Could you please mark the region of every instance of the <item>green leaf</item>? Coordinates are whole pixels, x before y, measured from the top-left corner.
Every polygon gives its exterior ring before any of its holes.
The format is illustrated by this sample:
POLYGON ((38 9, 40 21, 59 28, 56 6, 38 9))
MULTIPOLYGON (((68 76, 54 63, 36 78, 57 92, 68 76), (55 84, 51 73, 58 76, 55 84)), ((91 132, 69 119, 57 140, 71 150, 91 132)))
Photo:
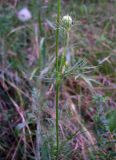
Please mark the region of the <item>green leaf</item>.
POLYGON ((109 127, 111 132, 112 132, 116 131, 116 110, 113 110, 109 112, 106 117, 108 119, 109 123, 109 127))

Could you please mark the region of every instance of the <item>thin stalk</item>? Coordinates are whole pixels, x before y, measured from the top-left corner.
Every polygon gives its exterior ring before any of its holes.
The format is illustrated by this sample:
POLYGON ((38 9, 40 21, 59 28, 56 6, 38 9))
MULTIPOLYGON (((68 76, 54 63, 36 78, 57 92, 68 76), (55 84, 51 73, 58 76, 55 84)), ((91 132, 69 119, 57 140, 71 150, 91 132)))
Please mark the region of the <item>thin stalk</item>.
POLYGON ((58 159, 59 149, 59 132, 58 125, 59 117, 58 110, 59 96, 59 69, 58 56, 59 42, 59 34, 60 20, 60 12, 61 4, 61 0, 57 0, 57 21, 56 36, 56 148, 57 146, 56 150, 57 148, 56 153, 56 159, 58 159))
POLYGON ((66 37, 64 45, 65 46, 64 51, 62 54, 61 59, 60 71, 58 72, 61 72, 63 74, 65 70, 66 65, 65 67, 66 63, 66 58, 67 50, 69 46, 69 31, 66 32, 66 37))

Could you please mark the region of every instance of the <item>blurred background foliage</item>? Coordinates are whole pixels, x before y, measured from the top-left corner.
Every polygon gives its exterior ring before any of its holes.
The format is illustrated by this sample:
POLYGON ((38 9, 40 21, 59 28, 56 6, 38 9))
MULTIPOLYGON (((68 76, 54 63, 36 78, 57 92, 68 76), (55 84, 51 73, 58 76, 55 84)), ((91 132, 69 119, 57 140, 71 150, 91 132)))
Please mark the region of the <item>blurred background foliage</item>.
MULTIPOLYGON (((28 159, 43 160, 55 160, 56 149, 55 142, 55 55, 55 34, 56 26, 57 4, 55 0, 26 0, 22 1, 12 0, 0 0, 0 124, 0 160, 13 160, 28 159), (24 7, 28 7, 33 17, 27 22, 18 21, 17 12, 24 7), (42 147, 38 148, 38 143, 42 147), (38 154, 38 149, 40 154, 38 154)), ((101 160, 112 160, 116 158, 116 150, 115 146, 116 136, 116 57, 116 0, 61 0, 61 20, 64 15, 68 14, 73 18, 73 23, 69 39, 69 46, 66 53, 70 55, 70 63, 62 80, 62 84, 60 90, 59 112, 60 116, 59 125, 60 147, 59 160, 85 160, 89 159, 92 160, 96 159, 101 160), (74 69, 72 73, 72 68, 74 69)), ((65 37, 61 28, 59 44, 59 57, 63 53, 65 37)))

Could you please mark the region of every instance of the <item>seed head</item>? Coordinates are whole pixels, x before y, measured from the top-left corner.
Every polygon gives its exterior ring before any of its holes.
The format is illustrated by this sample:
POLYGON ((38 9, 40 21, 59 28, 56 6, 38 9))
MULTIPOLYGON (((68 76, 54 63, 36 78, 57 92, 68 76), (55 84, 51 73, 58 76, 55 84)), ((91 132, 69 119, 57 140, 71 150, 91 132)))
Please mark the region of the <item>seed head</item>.
POLYGON ((62 20, 62 24, 65 29, 69 30, 70 29, 72 24, 72 20, 71 16, 67 15, 63 17, 62 20))
POLYGON ((23 22, 30 20, 32 17, 31 13, 27 7, 25 7, 21 9, 17 14, 18 19, 23 22))

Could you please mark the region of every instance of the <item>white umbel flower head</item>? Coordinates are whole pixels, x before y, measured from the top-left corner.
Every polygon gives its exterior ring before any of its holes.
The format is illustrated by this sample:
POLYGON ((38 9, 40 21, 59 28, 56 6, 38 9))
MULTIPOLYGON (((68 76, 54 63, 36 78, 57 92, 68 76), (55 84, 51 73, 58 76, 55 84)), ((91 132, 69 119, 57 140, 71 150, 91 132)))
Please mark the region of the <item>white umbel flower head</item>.
POLYGON ((63 27, 67 28, 65 29, 70 29, 72 24, 72 20, 71 16, 67 15, 65 16, 63 16, 62 21, 63 27))
POLYGON ((21 9, 17 14, 18 19, 23 22, 30 20, 32 18, 32 14, 31 13, 27 7, 25 7, 21 9))

